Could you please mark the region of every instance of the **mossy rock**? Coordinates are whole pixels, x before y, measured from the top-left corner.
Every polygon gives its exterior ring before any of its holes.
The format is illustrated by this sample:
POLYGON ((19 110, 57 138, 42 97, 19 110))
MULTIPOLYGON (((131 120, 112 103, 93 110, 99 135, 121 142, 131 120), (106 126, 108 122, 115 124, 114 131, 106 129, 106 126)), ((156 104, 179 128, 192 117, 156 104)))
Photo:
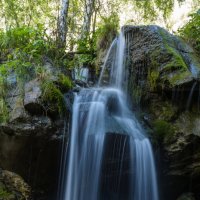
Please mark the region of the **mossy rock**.
POLYGON ((180 85, 183 83, 192 81, 193 79, 192 73, 190 72, 189 67, 178 49, 176 45, 174 37, 168 33, 168 32, 163 29, 160 28, 158 32, 160 34, 161 40, 162 41, 161 45, 154 50, 150 53, 151 62, 150 67, 148 79, 152 90, 153 89, 157 87, 169 89, 180 85), (154 83, 152 88, 152 82, 154 83), (154 74, 154 76, 151 75, 154 74))
POLYGON ((162 28, 154 25, 148 26, 129 26, 125 27, 125 34, 128 35, 127 38, 135 38, 129 41, 129 52, 131 57, 130 59, 129 70, 130 80, 129 89, 131 94, 134 92, 132 88, 136 85, 141 88, 142 93, 141 96, 143 97, 147 96, 149 92, 158 93, 164 91, 172 93, 174 89, 178 88, 185 93, 189 93, 193 83, 197 78, 193 71, 193 68, 200 72, 200 61, 194 50, 185 42, 176 36, 171 34, 162 28))
POLYGON ((151 99, 151 100, 148 105, 148 109, 153 115, 155 120, 156 119, 163 120, 169 122, 176 118, 177 112, 178 112, 178 108, 171 103, 170 103, 167 101, 163 101, 158 98, 160 97, 152 97, 155 99, 151 99))
POLYGON ((154 135, 157 140, 161 142, 164 140, 170 140, 173 136, 175 131, 173 125, 172 126, 169 122, 162 120, 155 120, 153 124, 154 135))
POLYGON ((186 111, 187 112, 183 112, 176 121, 174 125, 175 125, 177 131, 186 134, 184 135, 189 135, 193 134, 199 136, 200 136, 200 118, 199 113, 190 112, 186 111))
POLYGON ((1 170, 0 173, 0 200, 30 200, 31 198, 31 192, 30 188, 27 183, 25 183, 23 179, 18 175, 12 172, 4 170, 1 170))

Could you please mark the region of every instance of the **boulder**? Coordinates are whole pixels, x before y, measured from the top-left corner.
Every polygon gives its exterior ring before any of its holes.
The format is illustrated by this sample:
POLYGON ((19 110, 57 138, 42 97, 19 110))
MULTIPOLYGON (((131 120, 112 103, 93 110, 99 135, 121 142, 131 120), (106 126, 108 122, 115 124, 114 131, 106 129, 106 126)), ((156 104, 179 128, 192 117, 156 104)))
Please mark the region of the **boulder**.
POLYGON ((134 104, 141 104, 140 116, 149 134, 154 146, 159 178, 161 195, 161 199, 167 200, 184 199, 200 199, 200 194, 199 190, 200 186, 200 150, 199 146, 200 140, 199 94, 200 82, 200 59, 191 46, 181 39, 171 34, 162 28, 157 26, 149 25, 151 26, 125 26, 124 30, 128 47, 126 52, 128 52, 127 61, 127 65, 129 72, 128 90, 134 104), (186 195, 181 197, 182 194, 192 192, 194 195, 190 197, 186 195))
POLYGON ((0 126, 0 133, 4 133, 10 135, 19 135, 23 136, 28 135, 26 136, 36 135, 34 136, 44 135, 48 134, 52 129, 52 123, 50 119, 48 117, 44 116, 35 116, 31 117, 27 115, 26 118, 21 118, 21 120, 15 120, 10 123, 5 124, 0 126))
POLYGON ((31 200, 31 190, 29 185, 23 180, 21 176, 20 176, 15 173, 5 170, 0 170, 0 199, 3 200, 13 200, 17 199, 26 200, 31 200))

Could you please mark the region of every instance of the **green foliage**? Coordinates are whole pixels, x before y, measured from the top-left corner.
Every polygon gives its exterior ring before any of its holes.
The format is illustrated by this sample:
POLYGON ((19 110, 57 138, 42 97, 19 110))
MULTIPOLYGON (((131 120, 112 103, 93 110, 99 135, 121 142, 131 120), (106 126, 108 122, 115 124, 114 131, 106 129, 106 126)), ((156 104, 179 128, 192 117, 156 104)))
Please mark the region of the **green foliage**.
POLYGON ((107 49, 112 41, 116 36, 118 32, 119 26, 119 18, 117 14, 113 13, 111 13, 111 15, 107 17, 101 17, 101 21, 97 24, 95 33, 90 33, 88 32, 84 37, 76 41, 77 49, 78 53, 79 51, 79 55, 76 55, 74 58, 73 64, 78 67, 79 67, 86 64, 90 66, 95 64, 94 63, 96 58, 96 51, 99 55, 99 51, 103 49, 103 50, 107 49))
POLYGON ((42 57, 41 56, 44 52, 46 48, 45 44, 43 42, 41 34, 38 30, 27 27, 20 27, 22 28, 18 28, 12 29, 6 32, 1 33, 0 42, 0 46, 2 50, 3 54, 4 55, 0 55, 7 61, 5 63, 0 66, 1 71, 2 70, 7 71, 15 70, 17 75, 20 77, 26 74, 28 74, 28 71, 33 64, 41 62, 42 57))
POLYGON ((80 54, 75 56, 77 57, 74 57, 74 63, 76 67, 79 67, 83 65, 91 65, 93 62, 95 56, 94 55, 95 50, 95 46, 93 42, 93 38, 91 36, 90 38, 89 32, 83 39, 79 39, 77 42, 77 50, 79 53, 80 54))
POLYGON ((52 9, 55 13, 57 7, 54 1, 50 0, 46 1, 40 0, 34 1, 36 0, 19 1, 21 0, 7 0, 5 1, 0 1, 1 10, 0 11, 0 17, 6 22, 4 22, 7 29, 18 27, 20 27, 24 25, 28 26, 32 26, 37 24, 40 23, 50 23, 53 27, 53 21, 55 21, 55 18, 53 14, 52 9))
POLYGON ((0 32, 0 45, 1 49, 0 56, 3 60, 5 60, 3 64, 0 64, 0 74, 5 75, 14 70, 16 74, 18 79, 22 80, 23 79, 27 79, 35 73, 35 69, 39 66, 41 66, 44 64, 43 59, 46 56, 56 60, 57 62, 64 55, 60 52, 63 50, 57 50, 55 42, 46 34, 44 28, 39 25, 37 29, 30 27, 25 26, 12 29, 5 32, 3 31, 0 32))
MULTIPOLYGON (((7 76, 11 73, 15 74, 17 78, 17 87, 20 89, 22 97, 24 92, 23 90, 25 81, 34 78, 35 76, 45 83, 43 88, 44 90, 44 99, 51 101, 56 103, 59 112, 61 112, 61 107, 63 104, 63 99, 62 95, 60 91, 52 82, 48 81, 50 75, 48 71, 44 66, 44 58, 47 57, 51 59, 54 58, 55 64, 60 63, 59 62, 63 64, 65 59, 63 57, 64 53, 63 49, 57 50, 56 45, 52 39, 46 34, 42 26, 35 28, 24 26, 11 29, 7 31, 0 31, 0 46, 1 48, 0 57, 3 61, 0 65, 0 123, 8 121, 8 109, 5 101, 7 89, 6 80, 7 80, 7 76)), ((60 75, 60 84, 63 90, 67 91, 72 85, 70 79, 60 75)))
POLYGON ((171 138, 174 133, 174 129, 172 125, 166 121, 162 120, 156 120, 153 125, 156 138, 158 139, 156 140, 162 141, 166 138, 168 140, 171 138))
POLYGON ((114 13, 108 17, 104 17, 103 16, 102 21, 98 26, 95 37, 96 37, 96 41, 97 49, 107 49, 114 38, 117 36, 119 28, 119 17, 118 15, 114 13))
POLYGON ((63 75, 65 74, 60 74, 59 77, 59 84, 58 82, 60 89, 64 92, 66 92, 71 89, 73 85, 71 79, 67 76, 63 75))
POLYGON ((94 36, 94 43, 95 49, 97 53, 97 57, 95 59, 95 65, 98 66, 99 62, 101 62, 105 54, 113 40, 117 35, 119 30, 119 16, 115 13, 111 13, 111 15, 107 17, 102 17, 102 21, 98 24, 98 27, 94 36))
POLYGON ((93 65, 95 57, 93 53, 89 54, 91 53, 85 53, 77 55, 76 55, 71 63, 71 68, 78 67, 82 67, 84 64, 84 66, 88 66, 88 67, 92 65, 93 65))
POLYGON ((199 11, 190 15, 190 19, 188 23, 180 29, 179 28, 178 33, 190 43, 193 45, 196 50, 200 52, 200 10, 197 10, 199 11))
MULTIPOLYGON (((142 11, 143 15, 143 18, 147 20, 155 20, 158 16, 161 12, 161 14, 165 20, 169 17, 172 12, 174 8, 175 0, 150 0, 136 0, 132 2, 136 5, 137 9, 138 8, 142 11)), ((184 0, 177 0, 179 4, 180 4, 186 1, 184 0)))

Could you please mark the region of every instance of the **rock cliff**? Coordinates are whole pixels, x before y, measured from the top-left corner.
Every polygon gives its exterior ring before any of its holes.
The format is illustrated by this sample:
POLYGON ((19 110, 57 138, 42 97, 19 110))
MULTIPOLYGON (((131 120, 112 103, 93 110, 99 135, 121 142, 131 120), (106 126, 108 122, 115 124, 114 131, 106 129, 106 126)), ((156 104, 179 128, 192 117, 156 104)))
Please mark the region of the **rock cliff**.
POLYGON ((68 120, 69 114, 64 107, 65 107, 63 94, 71 88, 70 83, 66 73, 62 71, 58 67, 54 67, 49 61, 43 67, 43 72, 35 75, 28 79, 24 80, 23 85, 19 85, 15 74, 11 71, 6 80, 6 93, 4 96, 4 100, 7 112, 1 113, 0 111, 0 168, 19 174, 32 188, 31 192, 33 199, 55 199, 58 185, 59 167, 61 156, 60 152, 65 136, 64 125, 68 120))
POLYGON ((200 199, 200 194, 198 189, 200 186, 200 151, 199 147, 200 137, 199 99, 200 77, 200 59, 191 46, 179 38, 171 34, 165 30, 157 26, 126 26, 124 29, 126 35, 127 45, 127 56, 128 60, 127 64, 129 81, 128 91, 131 96, 133 104, 133 109, 139 110, 139 114, 151 137, 154 145, 159 174, 159 179, 161 194, 161 199, 168 199, 175 200, 184 193, 194 193, 195 199, 200 199))

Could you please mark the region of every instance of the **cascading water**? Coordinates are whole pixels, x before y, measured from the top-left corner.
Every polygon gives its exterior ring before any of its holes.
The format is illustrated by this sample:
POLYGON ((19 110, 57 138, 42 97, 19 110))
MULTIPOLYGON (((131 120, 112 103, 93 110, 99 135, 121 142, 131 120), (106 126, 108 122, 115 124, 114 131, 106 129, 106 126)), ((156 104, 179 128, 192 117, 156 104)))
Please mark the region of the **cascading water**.
MULTIPOLYGON (((153 155, 150 143, 139 123, 131 112, 127 105, 126 96, 122 91, 123 87, 125 70, 124 65, 125 49, 126 43, 123 30, 120 35, 112 45, 113 46, 117 45, 115 48, 115 55, 113 61, 110 77, 110 84, 112 87, 101 88, 101 87, 86 89, 82 89, 75 97, 73 108, 72 130, 71 134, 69 151, 68 156, 68 161, 64 192, 62 200, 138 200, 158 200, 157 182, 153 155), (111 197, 105 196, 102 197, 101 191, 102 183, 101 177, 102 173, 102 164, 105 158, 105 154, 104 149, 106 141, 106 137, 110 133, 118 134, 127 136, 128 140, 129 170, 130 168, 129 178, 125 186, 130 188, 126 197, 115 196, 111 197)), ((123 162, 123 157, 127 140, 124 140, 122 151, 122 158, 121 162, 123 162)), ((120 191, 120 178, 122 173, 120 172, 117 189, 120 191)), ((118 171, 122 171, 121 163, 118 171)), ((99 83, 101 86, 101 80, 103 76, 102 74, 99 83)))

